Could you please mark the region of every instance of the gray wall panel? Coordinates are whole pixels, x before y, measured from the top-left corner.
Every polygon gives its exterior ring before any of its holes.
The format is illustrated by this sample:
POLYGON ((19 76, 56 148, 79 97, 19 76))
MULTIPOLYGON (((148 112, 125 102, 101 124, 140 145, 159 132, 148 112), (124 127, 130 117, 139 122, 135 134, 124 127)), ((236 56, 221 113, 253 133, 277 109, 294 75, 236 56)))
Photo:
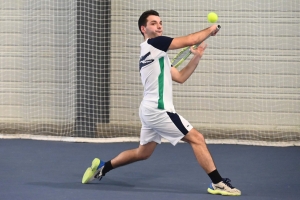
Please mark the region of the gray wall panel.
MULTIPOLYGON (((112 17, 111 90, 111 122, 131 123, 135 121, 139 124, 138 109, 143 91, 138 71, 139 45, 143 40, 137 26, 137 20, 141 13, 148 9, 155 9, 160 13, 164 26, 164 35, 174 37, 188 34, 205 28, 210 25, 206 20, 207 13, 211 11, 218 13, 222 28, 218 35, 207 40, 208 47, 197 69, 190 79, 184 84, 174 84, 174 99, 175 107, 179 113, 194 124, 208 127, 219 124, 231 126, 241 126, 246 125, 255 128, 256 124, 262 127, 291 126, 297 129, 300 121, 300 41, 299 12, 300 2, 278 0, 272 1, 256 2, 249 0, 240 2, 235 0, 230 2, 222 1, 214 2, 196 1, 189 2, 173 1, 171 5, 164 1, 131 1, 131 5, 125 4, 120 1, 113 1, 112 17)), ((171 59, 179 50, 168 51, 171 59)))
POLYGON ((75 77, 76 58, 75 54, 76 40, 76 2, 69 0, 56 1, 48 0, 36 1, 38 0, 14 0, 8 1, 0 0, 0 92, 0 104, 1 108, 0 115, 3 121, 13 120, 17 123, 28 123, 40 121, 74 121, 75 85, 75 77))

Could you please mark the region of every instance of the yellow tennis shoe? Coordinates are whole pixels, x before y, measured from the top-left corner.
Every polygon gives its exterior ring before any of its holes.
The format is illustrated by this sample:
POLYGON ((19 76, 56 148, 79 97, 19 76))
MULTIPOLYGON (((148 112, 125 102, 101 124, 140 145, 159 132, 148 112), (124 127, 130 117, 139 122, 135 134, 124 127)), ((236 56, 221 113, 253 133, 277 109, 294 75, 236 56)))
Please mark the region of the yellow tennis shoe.
POLYGON ((85 172, 82 178, 82 183, 85 184, 90 182, 95 179, 97 179, 101 180, 103 176, 102 173, 102 171, 104 167, 105 162, 100 160, 99 158, 95 158, 92 162, 92 163, 91 167, 88 167, 85 172))

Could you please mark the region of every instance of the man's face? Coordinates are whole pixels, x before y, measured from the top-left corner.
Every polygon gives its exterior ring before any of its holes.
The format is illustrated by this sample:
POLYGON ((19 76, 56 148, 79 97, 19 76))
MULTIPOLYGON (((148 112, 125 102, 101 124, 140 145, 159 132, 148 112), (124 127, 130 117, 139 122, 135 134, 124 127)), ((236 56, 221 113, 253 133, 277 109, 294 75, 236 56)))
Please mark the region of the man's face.
POLYGON ((162 35, 163 33, 163 29, 162 22, 159 16, 151 15, 149 17, 148 15, 146 27, 144 26, 141 27, 142 31, 144 34, 145 38, 154 38, 162 35))

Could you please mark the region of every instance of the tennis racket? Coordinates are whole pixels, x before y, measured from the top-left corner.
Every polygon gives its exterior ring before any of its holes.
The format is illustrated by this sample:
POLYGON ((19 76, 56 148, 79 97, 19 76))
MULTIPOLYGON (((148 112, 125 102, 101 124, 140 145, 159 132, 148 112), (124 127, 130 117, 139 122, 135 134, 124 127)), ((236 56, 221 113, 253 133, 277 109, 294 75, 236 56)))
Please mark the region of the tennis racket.
MULTIPOLYGON (((171 65, 176 68, 184 62, 189 56, 191 54, 190 47, 186 47, 182 49, 171 61, 171 65)), ((201 43, 198 44, 194 45, 193 44, 193 48, 197 48, 201 43)), ((218 31, 221 27, 219 24, 217 27, 218 31)))

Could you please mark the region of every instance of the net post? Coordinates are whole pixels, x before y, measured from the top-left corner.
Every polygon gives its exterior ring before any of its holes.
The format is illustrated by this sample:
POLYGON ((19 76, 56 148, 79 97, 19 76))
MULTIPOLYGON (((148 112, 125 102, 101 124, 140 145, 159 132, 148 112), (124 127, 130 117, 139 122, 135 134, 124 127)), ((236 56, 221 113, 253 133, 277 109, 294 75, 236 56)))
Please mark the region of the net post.
POLYGON ((75 135, 83 137, 95 137, 98 123, 109 123, 109 118, 110 68, 110 24, 111 6, 109 0, 92 1, 90 0, 77 0, 77 58, 76 91, 76 107, 75 130, 75 135))

